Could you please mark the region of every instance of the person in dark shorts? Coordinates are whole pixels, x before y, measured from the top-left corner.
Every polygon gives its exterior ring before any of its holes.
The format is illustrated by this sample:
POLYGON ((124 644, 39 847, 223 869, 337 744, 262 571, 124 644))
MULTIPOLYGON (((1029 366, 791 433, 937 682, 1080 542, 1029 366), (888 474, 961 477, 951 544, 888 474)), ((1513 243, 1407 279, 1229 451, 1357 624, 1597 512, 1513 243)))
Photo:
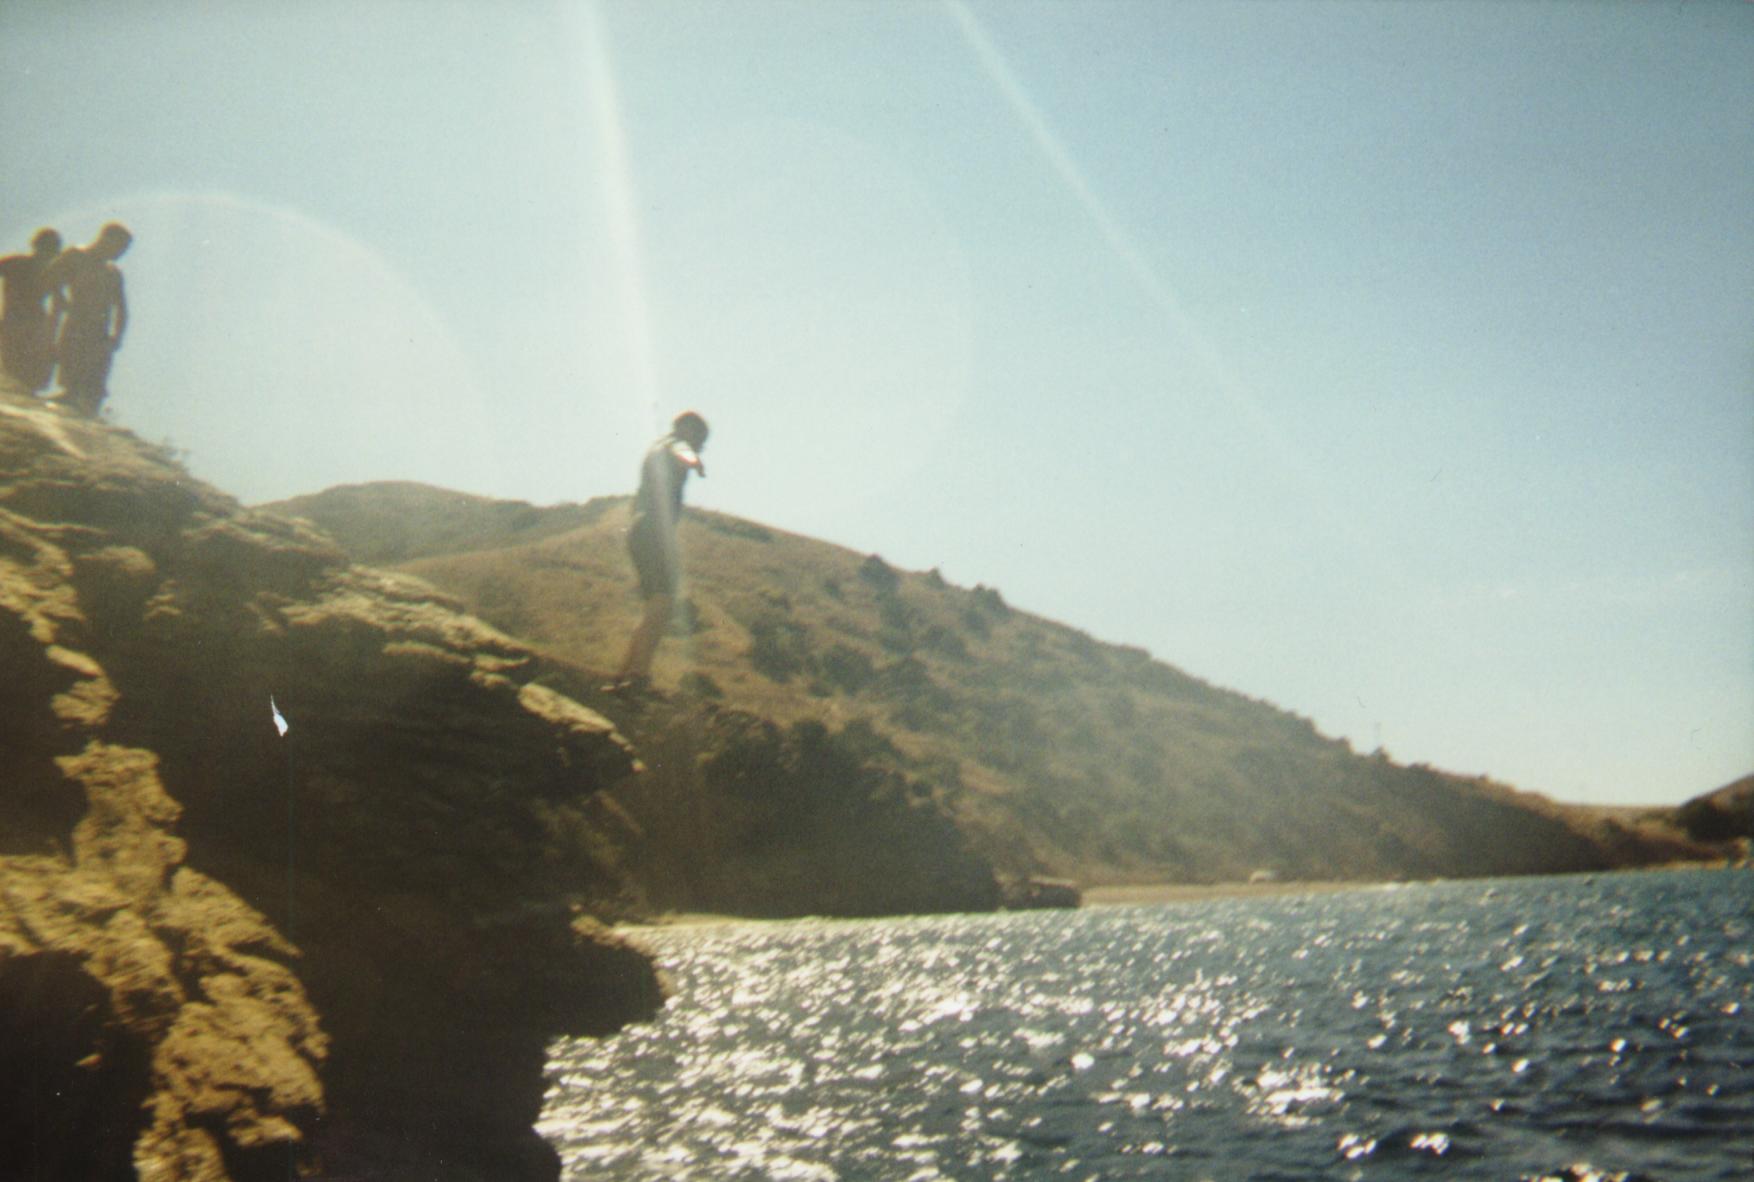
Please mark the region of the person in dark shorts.
POLYGON ((62 236, 52 228, 42 228, 32 237, 32 253, 0 257, 0 290, 3 294, 3 308, 0 312, 0 365, 32 394, 48 386, 55 366, 54 323, 47 309, 51 291, 45 280, 50 266, 61 252, 62 236))
POLYGON ((45 284, 53 293, 53 310, 59 322, 57 348, 62 405, 95 418, 107 396, 107 382, 115 352, 120 348, 129 320, 121 270, 115 263, 130 246, 133 237, 124 225, 114 222, 105 225, 92 245, 62 251, 45 273, 45 284))
POLYGON ((683 488, 691 472, 706 475, 700 454, 708 437, 708 425, 700 415, 691 411, 676 416, 670 432, 655 442, 645 454, 627 540, 644 606, 641 619, 631 636, 623 662, 608 690, 619 692, 647 687, 651 665, 681 591, 682 561, 675 530, 682 508, 683 488))

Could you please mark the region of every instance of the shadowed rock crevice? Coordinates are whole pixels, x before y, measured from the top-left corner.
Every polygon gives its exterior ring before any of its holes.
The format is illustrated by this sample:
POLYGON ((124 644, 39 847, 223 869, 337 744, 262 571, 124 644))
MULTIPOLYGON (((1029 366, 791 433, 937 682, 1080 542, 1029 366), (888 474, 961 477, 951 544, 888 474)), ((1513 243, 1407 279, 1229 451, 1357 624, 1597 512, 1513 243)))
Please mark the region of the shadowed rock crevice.
POLYGON ((47 951, 0 958, 0 1045, 7 1049, 0 1057, 0 1176, 19 1179, 87 1179, 98 1182, 133 1180, 132 1147, 145 1125, 144 1103, 150 1091, 148 1046, 118 1023, 107 988, 86 970, 79 957, 67 952, 47 951))

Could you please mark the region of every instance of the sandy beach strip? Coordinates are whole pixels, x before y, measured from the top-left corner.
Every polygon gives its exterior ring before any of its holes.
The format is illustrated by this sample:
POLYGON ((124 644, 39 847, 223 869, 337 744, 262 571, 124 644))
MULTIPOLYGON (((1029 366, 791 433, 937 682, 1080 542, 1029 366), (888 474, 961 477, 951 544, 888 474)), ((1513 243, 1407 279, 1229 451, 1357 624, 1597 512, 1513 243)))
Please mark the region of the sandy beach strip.
POLYGON ((1198 884, 1172 883, 1090 886, 1083 889, 1082 900, 1084 906, 1128 906, 1185 903, 1219 900, 1323 894, 1348 891, 1381 889, 1389 884, 1367 881, 1325 881, 1287 881, 1198 884))
MULTIPOLYGON (((1323 894, 1347 891, 1380 889, 1391 884, 1363 881, 1310 881, 1306 882, 1278 882, 1195 884, 1164 883, 1095 886, 1082 888, 1082 905, 1088 907, 1165 905, 1219 900, 1323 894)), ((615 925, 616 930, 633 933, 644 930, 704 927, 728 924, 758 924, 808 921, 813 916, 789 920, 704 912, 675 912, 659 914, 643 920, 622 922, 615 925)))

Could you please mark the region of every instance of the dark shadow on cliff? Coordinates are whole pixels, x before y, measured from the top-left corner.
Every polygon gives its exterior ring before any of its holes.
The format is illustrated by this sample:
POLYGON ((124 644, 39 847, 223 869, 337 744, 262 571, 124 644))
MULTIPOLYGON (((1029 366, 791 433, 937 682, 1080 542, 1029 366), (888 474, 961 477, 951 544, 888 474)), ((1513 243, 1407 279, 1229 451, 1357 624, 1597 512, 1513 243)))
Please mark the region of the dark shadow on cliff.
POLYGON ((21 1180, 89 1179, 93 1182, 127 1182, 135 1177, 131 1150, 146 1122, 143 1107, 149 1093, 149 1048, 116 1019, 108 989, 86 972, 80 958, 70 953, 49 952, 0 960, 0 1100, 0 1177, 21 1180))
POLYGON ((937 784, 903 769, 904 757, 867 724, 852 723, 835 730, 809 719, 787 726, 718 705, 696 687, 627 699, 597 692, 601 677, 548 660, 540 678, 609 714, 637 746, 645 770, 612 791, 613 802, 628 816, 636 843, 623 854, 655 910, 714 910, 759 917, 854 916, 993 910, 1004 902, 997 876, 940 804, 937 784))

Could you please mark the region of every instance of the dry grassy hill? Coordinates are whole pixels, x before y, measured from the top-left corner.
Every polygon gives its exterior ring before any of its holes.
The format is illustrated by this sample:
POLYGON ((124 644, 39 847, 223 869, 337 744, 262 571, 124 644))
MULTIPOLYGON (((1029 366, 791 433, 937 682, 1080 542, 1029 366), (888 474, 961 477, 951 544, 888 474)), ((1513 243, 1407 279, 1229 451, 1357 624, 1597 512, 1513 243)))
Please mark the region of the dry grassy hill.
MULTIPOLYGON (((716 513, 690 510, 682 527, 691 578, 679 637, 666 642, 656 676, 673 700, 768 720, 783 733, 829 734, 867 763, 891 767, 952 819, 978 853, 1005 874, 1063 874, 1087 883, 1239 880, 1264 871, 1284 879, 1380 879, 1585 870, 1702 854, 1673 831, 1582 817, 1535 795, 1353 751, 1297 716, 1190 676, 1139 649, 1102 643, 1079 631, 1011 608, 996 589, 951 586, 935 572, 897 571, 879 558, 716 513)), ((628 507, 623 498, 541 510, 407 484, 340 488, 272 507, 322 525, 358 561, 395 565, 443 588, 492 624, 535 645, 581 684, 592 670, 612 669, 638 609, 622 540, 628 507)), ((638 718, 615 719, 639 742, 638 718)))

